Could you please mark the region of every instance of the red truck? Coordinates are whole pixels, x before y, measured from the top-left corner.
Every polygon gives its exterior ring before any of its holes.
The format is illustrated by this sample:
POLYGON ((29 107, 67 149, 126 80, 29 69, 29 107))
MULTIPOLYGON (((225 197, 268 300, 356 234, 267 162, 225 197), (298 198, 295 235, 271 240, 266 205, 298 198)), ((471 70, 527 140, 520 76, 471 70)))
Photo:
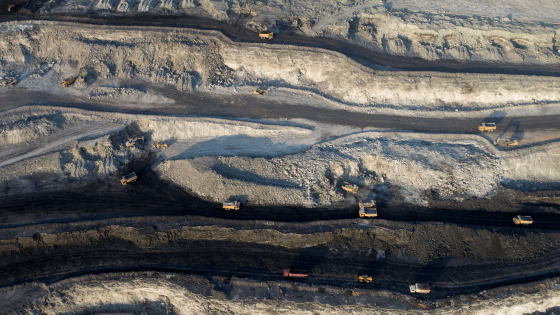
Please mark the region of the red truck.
POLYGON ((284 276, 293 277, 308 277, 308 271, 306 270, 289 269, 285 269, 283 274, 284 276))

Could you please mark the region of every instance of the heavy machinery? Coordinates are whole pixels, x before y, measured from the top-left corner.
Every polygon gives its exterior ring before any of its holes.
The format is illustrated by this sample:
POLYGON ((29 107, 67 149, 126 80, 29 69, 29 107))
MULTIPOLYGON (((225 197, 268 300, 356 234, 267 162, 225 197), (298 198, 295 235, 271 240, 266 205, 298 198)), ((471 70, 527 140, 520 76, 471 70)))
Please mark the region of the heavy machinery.
POLYGON ((496 123, 482 123, 482 124, 478 126, 479 131, 483 132, 487 131, 489 132, 497 130, 496 123))
POLYGON ((77 80, 79 81, 77 82, 85 82, 87 71, 86 69, 82 68, 81 70, 80 68, 80 73, 76 76, 67 80, 63 81, 62 84, 65 87, 67 87, 72 84, 77 80))
POLYGON ((273 33, 268 31, 262 31, 260 32, 259 33, 259 38, 262 39, 267 39, 269 40, 273 39, 273 33))
POLYGON ((65 87, 67 87, 76 81, 77 77, 73 77, 73 78, 63 81, 62 84, 65 87))
POLYGON ((239 210, 240 208, 240 203, 237 201, 233 201, 229 202, 224 202, 222 208, 225 210, 239 210))
POLYGON ((518 140, 514 139, 515 140, 506 139, 504 144, 505 144, 505 146, 509 147, 513 147, 519 145, 518 140))
POLYGON ((373 200, 366 202, 359 202, 359 217, 377 217, 377 211, 376 202, 373 200))
POLYGON ((430 288, 429 284, 421 284, 417 283, 409 286, 411 294, 412 293, 420 293, 425 294, 430 293, 430 288))
POLYGON ((157 142, 152 145, 157 149, 165 149, 169 146, 168 145, 164 143, 159 143, 157 142))
POLYGON ((12 12, 14 10, 15 6, 15 4, 10 4, 9 6, 8 4, 7 10, 8 12, 12 12))
POLYGON ((80 69, 80 72, 77 78, 77 81, 81 83, 85 83, 87 76, 87 70, 84 68, 80 69))
POLYGON ((513 218, 513 220, 514 224, 519 225, 529 225, 533 223, 533 221, 531 217, 529 216, 517 215, 517 216, 513 218))
POLYGON ((308 270, 287 269, 286 270, 285 268, 283 275, 289 277, 308 277, 308 270))
POLYGON ((6 77, 2 78, 0 76, 0 86, 6 86, 4 85, 12 86, 14 85, 19 82, 15 79, 10 77, 6 77))
POLYGON ((257 88, 254 92, 254 94, 259 95, 264 95, 268 92, 267 91, 263 89, 257 88))
POLYGON ((365 275, 360 276, 356 275, 356 280, 357 282, 366 283, 370 283, 374 280, 373 279, 371 276, 365 275))
POLYGON ((122 177, 121 180, 122 185, 128 185, 126 184, 131 183, 137 180, 137 176, 134 172, 122 177))
POLYGON ((346 191, 353 193, 357 193, 358 189, 358 186, 354 184, 346 183, 344 183, 344 184, 341 188, 346 191))
POLYGON ((142 141, 142 142, 144 141, 144 137, 142 136, 140 137, 136 137, 138 138, 131 139, 125 142, 125 146, 127 147, 131 147, 135 145, 137 143, 135 142, 142 141))

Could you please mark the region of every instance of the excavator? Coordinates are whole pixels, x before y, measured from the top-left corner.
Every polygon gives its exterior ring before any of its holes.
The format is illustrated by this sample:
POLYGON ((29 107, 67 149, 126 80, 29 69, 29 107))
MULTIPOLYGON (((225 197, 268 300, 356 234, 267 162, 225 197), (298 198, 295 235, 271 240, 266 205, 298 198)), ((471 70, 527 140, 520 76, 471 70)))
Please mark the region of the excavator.
POLYGON ((504 141, 505 146, 510 147, 518 146, 519 144, 518 140, 516 139, 513 140, 507 139, 505 140, 504 141))
POLYGON ((346 181, 342 187, 341 187, 342 189, 351 193, 357 193, 358 189, 358 186, 354 184, 346 183, 346 181))
POLYGON ((256 91, 255 89, 254 94, 259 95, 264 95, 268 92, 266 90, 258 88, 256 88, 256 91))
POLYGON ((81 68, 83 69, 80 69, 80 73, 76 76, 62 82, 63 87, 67 87, 72 84, 77 80, 79 81, 77 82, 85 82, 87 71, 85 68, 81 68))

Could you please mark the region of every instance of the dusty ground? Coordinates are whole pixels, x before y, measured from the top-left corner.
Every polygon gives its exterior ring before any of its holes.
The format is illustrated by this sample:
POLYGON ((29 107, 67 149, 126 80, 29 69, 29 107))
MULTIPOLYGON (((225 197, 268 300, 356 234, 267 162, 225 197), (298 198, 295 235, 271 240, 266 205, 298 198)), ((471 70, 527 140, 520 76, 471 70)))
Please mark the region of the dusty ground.
MULTIPOLYGON (((172 87, 185 92, 208 92, 225 95, 252 94, 256 87, 266 88, 270 93, 264 97, 287 102, 306 102, 324 107, 371 113, 384 113, 414 116, 486 117, 496 110, 506 110, 509 114, 520 113, 537 115, 543 112, 558 113, 559 89, 560 81, 555 77, 423 72, 410 72, 379 70, 366 67, 341 54, 319 49, 280 45, 268 46, 233 42, 218 32, 152 27, 148 31, 141 28, 97 26, 93 28, 77 24, 30 21, 28 22, 3 22, 4 31, 0 40, 2 66, 0 77, 7 80, 18 80, 17 86, 52 94, 77 96, 90 100, 107 100, 137 104, 138 107, 175 102, 163 94, 141 86, 137 81, 172 87), (87 69, 87 77, 84 83, 76 83, 65 89, 60 83, 64 80, 77 76, 81 68, 87 69), (57 38, 55 46, 52 38, 57 38)), ((3 89, 11 89, 7 84, 3 89)))
POLYGON ((491 61, 513 63, 546 64, 558 64, 560 54, 556 45, 556 32, 560 19, 557 12, 557 2, 550 0, 478 1, 428 1, 424 0, 364 1, 343 1, 335 2, 327 0, 298 2, 281 0, 270 2, 255 1, 191 0, 174 1, 138 0, 75 0, 44 4, 40 12, 45 14, 93 12, 121 16, 148 14, 163 15, 174 14, 207 17, 227 22, 235 26, 258 30, 270 30, 277 34, 288 33, 298 33, 313 36, 335 38, 364 46, 391 54, 423 58, 428 60, 449 59, 469 61, 491 61))
POLYGON ((4 113, 1 146, 10 148, 2 151, 0 182, 7 195, 63 189, 83 184, 95 179, 113 180, 128 161, 153 150, 153 142, 167 143, 169 147, 164 151, 155 150, 158 156, 150 166, 165 179, 177 184, 195 195, 216 203, 238 198, 240 202, 258 205, 298 205, 307 207, 355 205, 357 200, 373 199, 385 205, 389 203, 428 206, 430 202, 459 201, 471 198, 489 198, 501 193, 503 187, 525 191, 558 189, 560 178, 558 171, 557 146, 555 142, 522 147, 502 152, 482 137, 473 135, 445 135, 368 131, 361 132, 347 127, 337 127, 305 121, 247 122, 236 120, 193 118, 177 118, 92 112, 59 108, 32 107, 4 113), (355 197, 339 189, 346 182, 357 185, 361 188, 355 197), (145 137, 128 148, 125 141, 145 137), (40 183, 33 176, 42 173, 40 183), (26 120, 20 117, 31 114, 26 120))
POLYGON ((551 1, 431 1, 416 0, 327 2, 187 0, 75 0, 17 2, 14 14, 0 10, 0 30, 0 94, 3 100, 0 126, 0 314, 111 313, 172 314, 224 313, 359 314, 552 314, 558 310, 560 170, 557 121, 560 83, 557 74, 559 62, 557 4, 551 1), (188 29, 161 22, 155 26, 125 26, 135 19, 144 22, 184 15, 209 18, 231 24, 221 32, 214 27, 188 29), (287 42, 247 43, 234 35, 268 29, 287 42), (356 219, 358 201, 376 200, 380 211, 377 219, 356 219), (428 282, 433 291, 425 296, 409 294, 409 283, 428 282), (513 226, 511 219, 514 214, 531 214, 536 222, 530 227, 513 226), (309 269, 310 278, 294 279, 282 277, 283 268, 309 269), (500 124, 496 133, 476 135, 476 126, 481 120, 500 124), (363 123, 376 113, 395 120, 392 126, 363 123), (140 175, 137 182, 123 187, 117 179, 133 171, 140 175), (303 116, 267 116, 274 105, 303 116), (241 211, 221 211, 222 201, 241 201, 241 211), (71 23, 72 14, 85 13, 92 24, 71 23), (356 273, 374 277, 371 286, 355 282, 356 273), (408 61, 434 71, 405 71, 408 61), (340 190, 345 182, 360 187, 355 195, 340 190), (393 60, 390 67, 373 62, 377 55, 393 60), (519 148, 505 148, 504 139, 521 140, 519 148), (99 25, 119 18, 128 19, 119 25, 99 25), (359 119, 357 123, 332 118, 337 115, 359 119), (264 96, 252 94, 257 87, 268 91, 264 96), (91 112, 71 107, 111 109, 91 112), (64 88, 60 83, 73 78, 79 79, 64 88), (320 39, 306 47, 305 38, 320 39), (153 147, 158 142, 169 146, 164 150, 153 147))

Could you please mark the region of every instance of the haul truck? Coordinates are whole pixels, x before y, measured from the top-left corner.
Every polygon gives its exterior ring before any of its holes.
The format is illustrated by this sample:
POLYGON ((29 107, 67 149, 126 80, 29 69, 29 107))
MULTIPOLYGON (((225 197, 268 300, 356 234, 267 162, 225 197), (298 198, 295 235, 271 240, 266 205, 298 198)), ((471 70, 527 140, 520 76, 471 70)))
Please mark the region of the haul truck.
POLYGON ((360 202, 359 205, 359 217, 377 217, 377 213, 376 202, 372 200, 371 201, 365 202, 364 203, 360 202))
POLYGON ((240 208, 240 203, 237 201, 234 201, 230 202, 224 202, 222 208, 226 210, 239 210, 240 208))
POLYGON ((131 183, 137 180, 137 176, 134 172, 122 177, 121 180, 122 185, 128 185, 126 184, 131 183))
POLYGON ((482 123, 482 124, 478 126, 479 131, 483 132, 485 131, 489 131, 489 132, 497 130, 496 123, 482 123))
POLYGON ((371 276, 365 275, 360 276, 356 275, 356 281, 358 282, 367 283, 371 283, 373 279, 371 276))
POLYGON ((420 293, 425 294, 430 293, 430 288, 429 284, 421 284, 417 283, 409 286, 411 294, 412 293, 420 293))
POLYGON ((285 268, 283 275, 289 277, 308 277, 308 270, 287 269, 286 270, 285 268))
POLYGON ((529 225, 533 223, 532 217, 528 216, 517 215, 517 216, 513 218, 513 222, 517 225, 529 225))
POLYGON ((267 39, 269 40, 273 39, 273 33, 268 31, 262 31, 260 32, 259 33, 259 38, 262 39, 267 39))

